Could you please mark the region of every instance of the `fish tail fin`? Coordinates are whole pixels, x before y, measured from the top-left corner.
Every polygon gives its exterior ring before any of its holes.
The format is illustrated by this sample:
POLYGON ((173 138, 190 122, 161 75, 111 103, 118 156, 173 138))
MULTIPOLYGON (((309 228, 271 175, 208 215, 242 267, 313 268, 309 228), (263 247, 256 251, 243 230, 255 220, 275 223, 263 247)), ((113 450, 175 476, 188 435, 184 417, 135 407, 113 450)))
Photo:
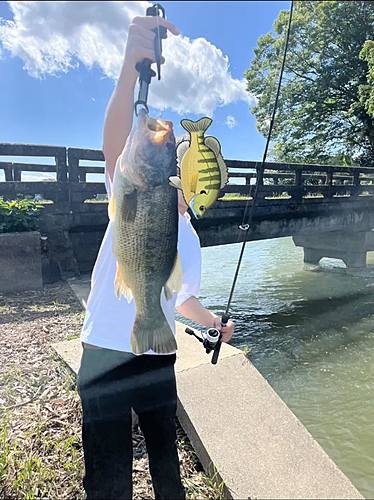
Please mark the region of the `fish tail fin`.
POLYGON ((134 354, 142 354, 150 350, 160 354, 164 354, 172 352, 177 349, 177 344, 176 339, 163 313, 155 320, 150 320, 136 315, 131 334, 131 349, 134 354))
POLYGON ((181 120, 181 126, 186 130, 191 133, 194 132, 205 132, 211 124, 212 123, 212 119, 207 117, 205 117, 195 122, 187 119, 185 119, 181 120))

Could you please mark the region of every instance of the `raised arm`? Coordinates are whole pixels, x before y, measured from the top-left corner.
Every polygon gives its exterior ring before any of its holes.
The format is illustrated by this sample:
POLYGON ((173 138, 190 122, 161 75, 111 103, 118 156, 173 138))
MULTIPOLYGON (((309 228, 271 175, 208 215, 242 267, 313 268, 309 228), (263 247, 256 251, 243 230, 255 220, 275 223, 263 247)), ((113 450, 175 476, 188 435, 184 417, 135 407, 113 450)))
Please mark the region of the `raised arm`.
POLYGON ((136 17, 130 26, 124 59, 119 77, 117 83, 106 110, 103 134, 103 151, 106 162, 106 168, 111 179, 113 179, 116 162, 124 147, 128 136, 132 128, 134 108, 134 90, 138 74, 135 68, 136 64, 147 58, 155 62, 154 42, 155 34, 152 30, 159 25, 165 27, 175 35, 180 33, 173 24, 161 17, 150 17, 136 17))

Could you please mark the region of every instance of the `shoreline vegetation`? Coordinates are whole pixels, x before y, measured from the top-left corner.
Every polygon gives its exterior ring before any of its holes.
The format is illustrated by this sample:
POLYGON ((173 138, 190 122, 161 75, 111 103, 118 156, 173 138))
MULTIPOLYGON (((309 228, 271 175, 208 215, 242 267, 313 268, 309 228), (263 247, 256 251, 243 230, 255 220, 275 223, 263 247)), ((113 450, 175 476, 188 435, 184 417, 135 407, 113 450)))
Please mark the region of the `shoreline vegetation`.
MULTIPOLYGON (((49 345, 55 342, 79 338, 84 316, 81 306, 66 282, 62 281, 46 286, 40 290, 4 295, 0 294, 0 326, 2 333, 0 344, 0 498, 35 500, 39 498, 82 499, 84 495, 82 480, 84 472, 84 460, 81 436, 81 404, 76 385, 76 378, 49 345)), ((177 420, 178 452, 180 460, 182 481, 187 490, 187 499, 223 499, 223 483, 218 484, 214 477, 206 475, 185 433, 177 420)), ((134 457, 133 468, 134 499, 155 498, 148 469, 148 460, 144 437, 139 429, 133 432, 134 457)))

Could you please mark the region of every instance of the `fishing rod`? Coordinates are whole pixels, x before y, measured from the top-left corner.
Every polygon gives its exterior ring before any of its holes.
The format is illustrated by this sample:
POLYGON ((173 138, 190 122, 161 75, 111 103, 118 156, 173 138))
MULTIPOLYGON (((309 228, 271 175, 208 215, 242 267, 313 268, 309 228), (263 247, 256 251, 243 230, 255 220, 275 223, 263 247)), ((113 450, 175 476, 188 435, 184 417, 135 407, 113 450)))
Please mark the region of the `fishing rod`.
MULTIPOLYGON (((138 99, 134 105, 135 115, 138 116, 138 107, 142 105, 148 114, 149 112, 147 103, 149 86, 153 77, 156 76, 156 72, 151 69, 152 60, 146 58, 145 60, 136 64, 136 69, 139 73, 139 88, 138 99)), ((161 66, 162 44, 162 39, 166 37, 167 30, 164 26, 158 26, 152 30, 156 35, 154 41, 154 47, 158 76, 159 81, 161 78, 161 66)), ((161 12, 163 18, 165 18, 165 9, 159 4, 155 4, 146 9, 146 16, 157 16, 157 22, 161 12)))
MULTIPOLYGON (((245 224, 249 203, 249 198, 247 201, 243 217, 242 224, 238 227, 244 231, 244 238, 240 254, 231 289, 227 305, 225 312, 222 316, 221 325, 225 326, 230 318, 229 311, 235 287, 249 234, 249 230, 251 227, 254 212, 258 198, 259 189, 263 182, 264 168, 274 122, 280 91, 285 64, 291 28, 294 0, 292 0, 291 4, 288 28, 285 45, 282 64, 279 79, 277 91, 270 125, 262 162, 257 171, 256 180, 256 186, 251 208, 247 221, 245 224)), ((212 365, 217 363, 221 347, 221 334, 220 334, 215 347, 213 348, 212 365)))

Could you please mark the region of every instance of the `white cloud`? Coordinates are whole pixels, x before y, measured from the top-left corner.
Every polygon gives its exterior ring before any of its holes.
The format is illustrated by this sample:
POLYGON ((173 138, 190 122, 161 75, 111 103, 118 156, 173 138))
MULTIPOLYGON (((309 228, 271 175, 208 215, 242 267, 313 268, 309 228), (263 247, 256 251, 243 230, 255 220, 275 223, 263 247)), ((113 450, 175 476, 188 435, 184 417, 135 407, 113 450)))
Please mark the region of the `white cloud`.
POLYGON ((237 123, 234 117, 230 115, 228 115, 226 119, 225 123, 230 129, 234 128, 237 124, 237 123))
POLYGON ((96 101, 94 97, 91 97, 92 101, 95 102, 96 101))
MULTIPOLYGON (((81 63, 90 68, 95 65, 100 67, 105 76, 114 80, 118 77, 122 63, 130 22, 137 15, 143 16, 150 3, 138 1, 114 1, 108 2, 90 1, 28 2, 8 2, 15 18, 11 21, 2 20, 0 24, 0 40, 3 46, 12 56, 22 58, 25 68, 33 78, 40 78, 46 75, 56 75, 76 67, 81 63)), ((150 88, 148 103, 156 109, 172 109, 181 114, 188 113, 205 114, 211 116, 217 106, 224 106, 236 101, 244 101, 251 105, 255 102, 246 89, 245 80, 234 79, 230 74, 228 57, 223 55, 222 51, 203 38, 192 40, 182 36, 175 37, 171 34, 163 43, 163 52, 166 62, 162 67, 162 81, 154 79, 150 88)))

